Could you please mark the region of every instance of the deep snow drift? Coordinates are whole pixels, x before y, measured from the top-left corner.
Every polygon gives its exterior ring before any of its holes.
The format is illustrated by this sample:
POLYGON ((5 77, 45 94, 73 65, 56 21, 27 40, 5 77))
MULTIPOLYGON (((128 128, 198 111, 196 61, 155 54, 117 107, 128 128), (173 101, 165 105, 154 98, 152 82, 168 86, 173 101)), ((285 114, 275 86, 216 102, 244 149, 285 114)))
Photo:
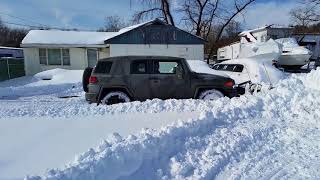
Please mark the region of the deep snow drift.
POLYGON ((281 81, 274 89, 254 95, 248 95, 232 99, 222 98, 215 102, 208 102, 192 100, 183 100, 179 101, 173 100, 162 101, 158 100, 141 103, 135 102, 102 109, 103 112, 122 112, 138 110, 147 103, 146 108, 161 107, 159 111, 163 110, 178 111, 183 110, 182 106, 175 107, 176 104, 183 104, 203 112, 199 118, 181 120, 159 130, 146 129, 135 135, 131 135, 127 137, 115 136, 102 142, 101 145, 78 156, 75 161, 61 170, 53 169, 43 176, 30 176, 25 179, 32 180, 47 179, 62 180, 81 179, 85 180, 126 179, 242 179, 317 179, 320 175, 320 85, 320 69, 309 74, 293 75, 289 78, 281 81), (120 110, 122 106, 126 108, 120 110))

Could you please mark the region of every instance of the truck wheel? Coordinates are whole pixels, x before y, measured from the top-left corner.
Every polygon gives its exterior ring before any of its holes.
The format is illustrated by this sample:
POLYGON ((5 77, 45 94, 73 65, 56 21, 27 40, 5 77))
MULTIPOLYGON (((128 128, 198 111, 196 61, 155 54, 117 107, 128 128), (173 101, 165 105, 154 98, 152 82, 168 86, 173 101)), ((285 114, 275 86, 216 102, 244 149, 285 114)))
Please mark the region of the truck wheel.
POLYGON ((201 92, 198 98, 204 100, 214 100, 218 99, 222 97, 224 97, 224 96, 220 91, 213 89, 211 90, 205 90, 201 92))
POLYGON ((120 103, 130 102, 130 98, 129 97, 126 93, 119 91, 114 91, 107 93, 105 97, 102 100, 102 104, 109 105, 120 103))
POLYGON ((86 92, 88 92, 88 89, 89 79, 91 75, 93 68, 89 67, 88 67, 84 70, 82 80, 83 90, 86 92))

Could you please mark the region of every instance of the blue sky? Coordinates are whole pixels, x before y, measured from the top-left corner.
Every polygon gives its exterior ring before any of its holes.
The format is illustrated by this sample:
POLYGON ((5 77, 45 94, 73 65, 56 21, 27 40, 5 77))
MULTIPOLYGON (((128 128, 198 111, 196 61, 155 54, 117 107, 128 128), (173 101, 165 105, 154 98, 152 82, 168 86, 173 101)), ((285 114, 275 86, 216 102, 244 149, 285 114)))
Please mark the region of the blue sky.
MULTIPOLYGON (((130 0, 0 0, 0 16, 3 21, 24 24, 28 24, 39 25, 35 23, 39 23, 56 27, 67 28, 76 28, 86 30, 94 30, 103 26, 104 21, 104 17, 112 15, 118 15, 128 20, 131 19, 133 13, 140 8, 139 3, 135 3, 140 0, 132 0, 131 7, 129 1, 130 0), (9 16, 15 16, 27 20, 21 20, 9 16)), ((245 28, 255 27, 267 24, 278 24, 287 25, 291 22, 288 13, 291 9, 297 6, 299 0, 257 0, 257 2, 247 10, 243 15, 238 17, 238 20, 242 22, 245 28)))

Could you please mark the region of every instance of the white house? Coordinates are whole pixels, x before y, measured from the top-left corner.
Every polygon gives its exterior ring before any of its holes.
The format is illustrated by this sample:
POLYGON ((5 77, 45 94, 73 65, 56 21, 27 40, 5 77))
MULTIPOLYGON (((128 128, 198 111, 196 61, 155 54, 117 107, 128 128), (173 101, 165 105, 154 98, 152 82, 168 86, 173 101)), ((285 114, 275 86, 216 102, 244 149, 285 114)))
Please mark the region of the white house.
POLYGON ((76 69, 83 69, 87 67, 93 67, 98 59, 112 56, 135 55, 160 55, 180 57, 188 59, 204 60, 204 40, 187 32, 173 26, 166 24, 158 19, 147 22, 124 28, 117 32, 90 32, 70 31, 48 30, 31 30, 23 40, 21 45, 24 51, 26 75, 31 75, 46 70, 55 68, 76 69))

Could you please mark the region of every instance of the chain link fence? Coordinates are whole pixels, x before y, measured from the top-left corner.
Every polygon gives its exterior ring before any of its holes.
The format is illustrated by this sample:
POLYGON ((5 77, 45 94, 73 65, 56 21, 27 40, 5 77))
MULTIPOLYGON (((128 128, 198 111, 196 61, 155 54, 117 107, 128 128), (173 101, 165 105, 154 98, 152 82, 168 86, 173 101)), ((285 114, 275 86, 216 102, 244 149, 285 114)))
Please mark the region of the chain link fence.
POLYGON ((3 81, 19 77, 25 76, 24 63, 24 59, 20 58, 0 58, 0 81, 3 81))

